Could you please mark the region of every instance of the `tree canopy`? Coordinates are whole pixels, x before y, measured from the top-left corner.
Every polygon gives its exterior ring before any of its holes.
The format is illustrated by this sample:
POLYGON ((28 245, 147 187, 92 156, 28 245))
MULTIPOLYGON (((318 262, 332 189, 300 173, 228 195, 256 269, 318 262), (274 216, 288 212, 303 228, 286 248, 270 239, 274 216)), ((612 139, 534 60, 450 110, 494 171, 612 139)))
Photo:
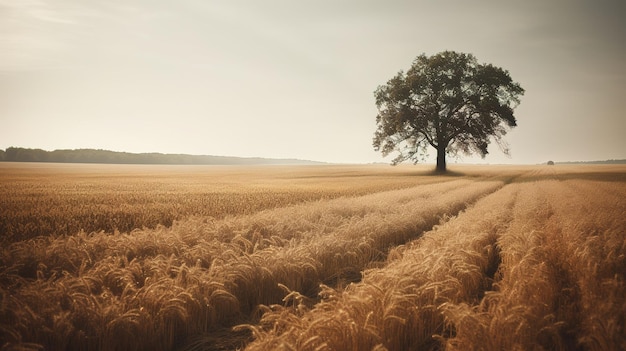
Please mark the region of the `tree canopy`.
POLYGON ((377 127, 372 144, 376 151, 381 151, 385 156, 395 151, 400 153, 393 161, 394 165, 409 159, 417 163, 430 145, 437 150, 437 171, 446 171, 446 154, 455 155, 461 153, 469 155, 476 152, 483 157, 487 155, 490 142, 495 141, 505 153, 509 153, 508 147, 503 137, 509 129, 518 125, 513 112, 525 90, 519 84, 513 81, 507 71, 489 64, 479 64, 473 55, 451 51, 445 51, 429 57, 424 54, 417 57, 407 72, 401 71, 384 85, 379 86, 375 92, 378 114, 376 118, 377 127))

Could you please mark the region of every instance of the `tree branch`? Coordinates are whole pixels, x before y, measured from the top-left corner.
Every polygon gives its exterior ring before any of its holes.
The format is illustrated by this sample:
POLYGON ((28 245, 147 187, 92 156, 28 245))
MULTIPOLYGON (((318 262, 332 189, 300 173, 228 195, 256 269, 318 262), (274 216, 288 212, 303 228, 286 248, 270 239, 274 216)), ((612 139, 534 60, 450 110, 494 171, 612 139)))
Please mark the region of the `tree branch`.
POLYGON ((425 139, 429 144, 435 148, 437 148, 437 144, 435 144, 433 139, 423 130, 418 130, 418 133, 421 133, 424 137, 425 139))

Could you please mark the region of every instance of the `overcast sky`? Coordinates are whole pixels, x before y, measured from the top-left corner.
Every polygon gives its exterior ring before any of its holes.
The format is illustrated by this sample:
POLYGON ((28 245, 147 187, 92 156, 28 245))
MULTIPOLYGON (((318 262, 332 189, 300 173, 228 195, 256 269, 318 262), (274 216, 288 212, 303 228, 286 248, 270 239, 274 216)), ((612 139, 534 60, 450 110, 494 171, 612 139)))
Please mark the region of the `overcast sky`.
POLYGON ((430 1, 317 0, 313 1, 271 0, 212 1, 208 0, 0 0, 0 150, 12 146, 49 149, 99 148, 118 151, 177 153, 290 158, 353 163, 385 161, 371 146, 377 111, 372 92, 401 70, 407 70, 416 56, 450 50, 473 53, 479 61, 505 68, 527 90, 516 112, 518 126, 505 137, 511 147, 511 158, 505 157, 494 143, 486 159, 464 157, 458 162, 525 163, 573 160, 600 160, 626 157, 626 2, 621 0, 491 1, 442 0, 430 1))

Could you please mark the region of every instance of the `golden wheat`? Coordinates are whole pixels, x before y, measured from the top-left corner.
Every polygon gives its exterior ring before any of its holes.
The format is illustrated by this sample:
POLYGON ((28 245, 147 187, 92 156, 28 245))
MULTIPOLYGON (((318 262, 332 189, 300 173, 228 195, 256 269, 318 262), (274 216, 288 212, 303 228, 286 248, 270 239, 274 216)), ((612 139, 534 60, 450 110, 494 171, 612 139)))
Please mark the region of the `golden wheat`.
POLYGON ((498 350, 503 349, 554 349, 567 350, 583 347, 587 349, 620 349, 625 347, 623 317, 626 312, 624 301, 624 229, 626 225, 623 214, 626 206, 623 195, 624 189, 613 184, 575 180, 563 182, 546 181, 526 186, 522 192, 527 199, 520 202, 513 214, 515 218, 508 230, 499 240, 503 261, 498 289, 487 296, 480 304, 471 309, 467 306, 448 306, 447 315, 456 328, 456 337, 448 341, 448 349, 498 350), (602 274, 591 267, 603 267, 607 273, 602 274), (612 251, 614 255, 602 255, 603 250, 612 251))
POLYGON ((496 181, 481 183, 477 189, 472 181, 462 179, 449 181, 438 177, 439 184, 400 191, 305 204, 276 210, 267 210, 251 216, 230 217, 220 220, 200 218, 183 221, 170 228, 160 227, 124 233, 79 233, 73 236, 36 238, 11 244, 4 248, 0 257, 2 262, 17 268, 2 279, 15 281, 9 293, 22 298, 23 304, 16 306, 8 304, 2 313, 8 315, 27 306, 32 316, 19 317, 21 323, 12 328, 25 340, 13 339, 13 343, 32 340, 53 348, 87 348, 92 343, 114 348, 120 345, 150 349, 169 349, 194 334, 228 325, 255 312, 260 303, 270 304, 281 300, 284 292, 278 287, 279 283, 315 295, 320 282, 346 276, 342 270, 347 264, 356 274, 372 260, 379 258, 387 246, 415 235, 437 221, 442 214, 456 211, 482 194, 501 185, 496 181), (124 328, 129 331, 111 345, 112 335, 124 328), (47 291, 48 299, 38 299, 38 291, 47 291), (397 224, 403 216, 405 224, 397 224), (432 206, 423 206, 429 200, 432 206))
POLYGON ((158 225, 170 226, 175 221, 191 216, 208 216, 220 218, 229 215, 250 214, 260 210, 309 201, 347 196, 356 196, 378 191, 406 188, 422 183, 442 181, 424 171, 371 166, 248 167, 200 166, 170 166, 55 164, 0 163, 0 243, 14 242, 42 235, 73 235, 81 230, 88 232, 112 232, 116 230, 125 232, 144 227, 154 228, 158 225))
POLYGON ((428 348, 438 342, 431 336, 443 331, 444 318, 438 309, 443 303, 453 301, 476 301, 480 295, 490 284, 489 271, 494 269, 497 259, 495 252, 496 233, 507 220, 507 210, 515 200, 515 192, 508 187, 480 201, 475 206, 406 247, 394 251, 386 268, 367 270, 361 283, 348 285, 343 292, 326 287, 322 293, 324 300, 309 311, 274 305, 272 311, 265 314, 262 321, 268 331, 256 330, 257 342, 249 346, 251 350, 287 349, 310 350, 342 350, 382 348, 393 350, 428 348), (288 321, 294 317, 284 318, 287 313, 296 314, 300 323, 291 326, 288 321))
POLYGON ((623 349, 625 345, 624 253, 626 224, 623 175, 609 173, 598 180, 610 179, 610 183, 588 180, 589 174, 572 173, 557 173, 539 170, 519 176, 518 181, 480 201, 473 207, 409 245, 393 251, 385 268, 365 272, 363 281, 340 291, 328 288, 322 292, 325 298, 313 308, 274 305, 264 316, 260 327, 254 326, 256 341, 249 346, 250 350, 288 349, 313 350, 387 349, 392 350, 439 348, 471 350, 534 349, 623 349), (542 178, 557 178, 561 181, 536 181, 542 178))
POLYGON ((451 349, 624 349, 626 216, 624 168, 614 167, 460 167, 456 175, 442 177, 406 168, 354 167, 343 166, 274 168, 198 167, 120 167, 86 166, 77 170, 65 167, 23 166, 2 175, 3 212, 10 228, 29 227, 28 222, 48 210, 54 219, 46 236, 5 239, 0 252, 0 348, 173 350, 184 346, 196 350, 207 348, 218 338, 242 338, 224 343, 239 348, 246 342, 246 329, 256 337, 249 349, 341 350, 356 349, 395 350, 445 347, 451 349), (135 230, 107 230, 102 223, 131 223, 135 230), (45 199, 59 210, 35 204, 45 199), (83 231, 70 228, 89 228, 90 222, 98 229, 83 231), (46 171, 55 175, 44 183, 46 171), (227 329, 242 323, 232 334, 227 329))

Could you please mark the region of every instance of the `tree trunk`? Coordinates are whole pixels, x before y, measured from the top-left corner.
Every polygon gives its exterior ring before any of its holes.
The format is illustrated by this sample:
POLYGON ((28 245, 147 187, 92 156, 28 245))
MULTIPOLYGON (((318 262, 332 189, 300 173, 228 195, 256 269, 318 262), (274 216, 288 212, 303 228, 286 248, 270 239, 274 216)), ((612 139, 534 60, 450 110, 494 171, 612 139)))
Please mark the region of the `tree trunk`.
POLYGON ((439 146, 437 149, 437 158, 436 171, 439 172, 446 172, 446 158, 445 160, 446 149, 445 147, 439 146))

